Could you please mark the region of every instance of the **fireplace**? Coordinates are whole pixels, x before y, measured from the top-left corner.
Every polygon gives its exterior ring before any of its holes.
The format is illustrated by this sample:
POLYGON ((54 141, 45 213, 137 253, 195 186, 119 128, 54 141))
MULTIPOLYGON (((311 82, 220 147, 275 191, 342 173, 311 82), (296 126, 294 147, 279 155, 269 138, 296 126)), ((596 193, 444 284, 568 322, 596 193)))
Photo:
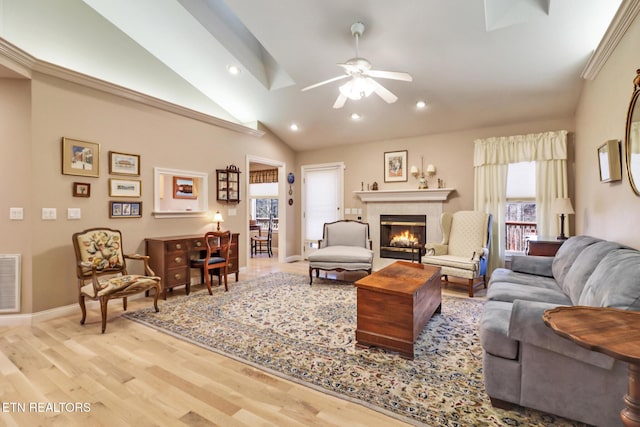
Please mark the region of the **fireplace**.
POLYGON ((423 246, 426 242, 426 215, 380 215, 380 258, 408 259, 412 259, 414 246, 423 246))

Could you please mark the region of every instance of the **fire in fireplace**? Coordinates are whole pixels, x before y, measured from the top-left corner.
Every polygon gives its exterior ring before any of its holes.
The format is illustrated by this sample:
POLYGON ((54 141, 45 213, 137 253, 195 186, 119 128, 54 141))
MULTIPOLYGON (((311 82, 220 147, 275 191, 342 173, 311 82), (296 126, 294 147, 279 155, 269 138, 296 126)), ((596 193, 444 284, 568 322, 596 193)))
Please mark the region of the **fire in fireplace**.
POLYGON ((413 253, 413 248, 423 246, 426 241, 426 215, 380 215, 380 258, 412 259, 413 253))

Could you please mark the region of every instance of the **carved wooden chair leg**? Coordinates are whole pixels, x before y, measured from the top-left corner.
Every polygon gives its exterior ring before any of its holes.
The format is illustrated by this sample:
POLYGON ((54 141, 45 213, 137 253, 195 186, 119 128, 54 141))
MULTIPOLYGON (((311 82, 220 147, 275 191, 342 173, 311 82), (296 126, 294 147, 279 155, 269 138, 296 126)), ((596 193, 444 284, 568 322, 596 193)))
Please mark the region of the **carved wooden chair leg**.
POLYGON ((127 297, 123 297, 123 310, 126 311, 127 309, 127 297))
POLYGON ((82 295, 80 295, 79 298, 79 304, 81 308, 82 316, 80 323, 82 325, 84 325, 86 318, 86 314, 87 314, 86 310, 85 301, 85 297, 82 295))
POLYGON ((109 301, 107 297, 101 297, 100 300, 101 311, 102 325, 102 333, 104 334, 106 329, 107 313, 108 301, 109 301))
POLYGON ((160 287, 158 284, 155 289, 154 296, 154 306, 155 312, 159 312, 158 303, 158 299, 160 292, 160 287))
POLYGON ((469 281, 469 297, 473 298, 474 294, 474 279, 468 279, 469 281))

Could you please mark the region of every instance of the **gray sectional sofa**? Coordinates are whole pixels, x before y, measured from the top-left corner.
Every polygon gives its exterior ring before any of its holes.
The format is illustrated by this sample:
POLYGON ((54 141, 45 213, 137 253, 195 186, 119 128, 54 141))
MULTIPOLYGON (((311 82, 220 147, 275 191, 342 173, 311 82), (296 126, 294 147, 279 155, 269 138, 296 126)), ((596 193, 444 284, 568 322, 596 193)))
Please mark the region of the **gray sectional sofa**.
POLYGON ((480 324, 480 336, 483 349, 483 368, 485 388, 494 405, 505 407, 514 404, 539 410, 597 426, 610 426, 621 425, 619 414, 624 405, 623 397, 627 388, 627 364, 600 353, 587 350, 568 340, 559 336, 543 323, 542 316, 545 310, 562 305, 575 305, 609 307, 640 311, 640 252, 620 244, 588 236, 577 236, 569 239, 561 246, 555 257, 518 256, 512 259, 511 269, 496 269, 491 276, 486 302, 480 324))

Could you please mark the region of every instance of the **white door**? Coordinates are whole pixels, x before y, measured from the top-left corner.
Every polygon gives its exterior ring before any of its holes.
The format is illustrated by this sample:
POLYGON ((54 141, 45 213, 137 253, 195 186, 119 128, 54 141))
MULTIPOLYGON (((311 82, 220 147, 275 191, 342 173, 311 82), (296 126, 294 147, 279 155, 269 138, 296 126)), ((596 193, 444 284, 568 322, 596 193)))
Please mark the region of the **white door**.
POLYGON ((344 166, 343 162, 327 164, 302 166, 303 187, 302 192, 303 201, 302 206, 302 214, 303 258, 307 259, 308 255, 317 249, 318 240, 322 239, 324 223, 342 219, 343 182, 344 166))

